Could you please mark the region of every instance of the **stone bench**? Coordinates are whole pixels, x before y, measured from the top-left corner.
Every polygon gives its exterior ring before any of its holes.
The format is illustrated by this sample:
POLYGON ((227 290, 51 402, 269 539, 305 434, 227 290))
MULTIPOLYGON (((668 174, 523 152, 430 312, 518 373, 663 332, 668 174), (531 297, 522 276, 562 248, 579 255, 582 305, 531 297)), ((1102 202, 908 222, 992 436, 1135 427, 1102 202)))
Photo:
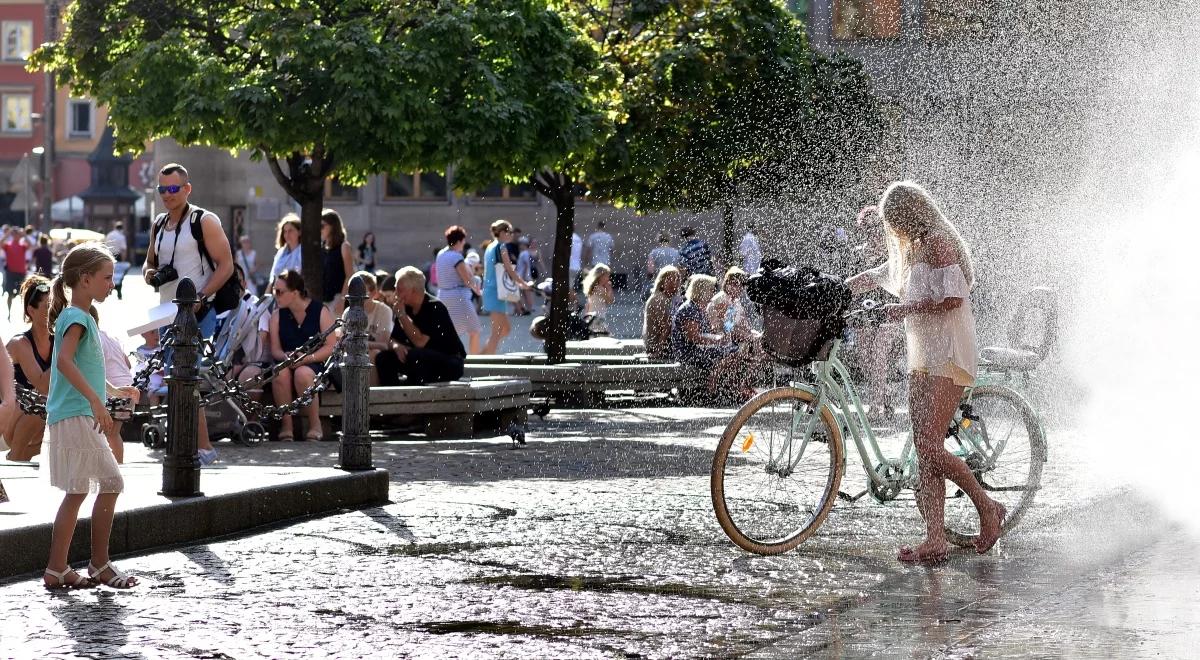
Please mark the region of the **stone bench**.
MULTIPOLYGON (((369 410, 371 415, 399 415, 419 418, 423 424, 427 435, 431 437, 469 436, 477 432, 504 434, 512 422, 524 423, 533 388, 528 380, 516 379, 493 379, 478 381, 459 381, 419 386, 377 386, 369 389, 369 410)), ((342 413, 342 394, 327 390, 321 396, 319 412, 322 417, 340 417, 342 413)))
POLYGON ((624 391, 666 393, 697 380, 701 375, 677 363, 644 363, 610 364, 571 362, 549 365, 543 363, 509 364, 467 363, 464 375, 476 382, 482 379, 503 379, 518 378, 530 381, 534 395, 549 396, 567 404, 592 406, 602 404, 606 392, 624 391))
MULTIPOLYGON (((466 360, 466 365, 546 365, 548 358, 544 353, 520 352, 514 353, 487 355, 469 355, 466 360)), ((568 354, 567 362, 580 364, 599 365, 619 365, 652 364, 651 360, 645 354, 627 355, 619 354, 573 355, 568 354)))
POLYGON ((643 339, 623 339, 608 337, 597 337, 592 339, 566 342, 566 351, 568 358, 579 356, 620 355, 645 355, 646 351, 643 339))

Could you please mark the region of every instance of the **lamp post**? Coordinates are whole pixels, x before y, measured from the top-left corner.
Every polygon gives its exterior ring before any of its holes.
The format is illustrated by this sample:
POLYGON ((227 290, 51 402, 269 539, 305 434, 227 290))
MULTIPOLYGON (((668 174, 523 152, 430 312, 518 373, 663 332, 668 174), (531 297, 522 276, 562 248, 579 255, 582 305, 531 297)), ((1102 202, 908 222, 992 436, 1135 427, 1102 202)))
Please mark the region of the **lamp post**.
POLYGON ((34 202, 33 178, 32 169, 33 168, 32 157, 36 156, 39 160, 39 167, 45 151, 41 146, 32 148, 31 152, 26 153, 25 172, 25 187, 24 191, 25 201, 25 214, 24 219, 25 225, 29 225, 33 224, 32 215, 32 210, 35 205, 34 202))
MULTIPOLYGON (((41 160, 42 198, 42 210, 40 230, 47 234, 51 229, 51 206, 53 202, 53 163, 55 156, 56 98, 57 92, 55 74, 48 68, 45 77, 44 154, 41 160)), ((57 40, 57 30, 59 19, 59 0, 47 0, 46 5, 46 42, 53 42, 57 40)))

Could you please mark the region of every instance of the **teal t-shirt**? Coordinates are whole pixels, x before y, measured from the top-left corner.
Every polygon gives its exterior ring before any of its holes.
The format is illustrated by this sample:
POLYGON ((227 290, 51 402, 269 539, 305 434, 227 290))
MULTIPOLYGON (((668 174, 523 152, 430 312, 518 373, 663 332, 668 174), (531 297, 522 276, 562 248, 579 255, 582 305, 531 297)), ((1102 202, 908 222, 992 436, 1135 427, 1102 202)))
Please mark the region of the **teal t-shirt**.
POLYGON ((89 385, 103 401, 105 394, 105 375, 103 354, 96 322, 89 313, 74 306, 67 306, 56 319, 54 330, 55 341, 51 364, 51 372, 47 405, 47 425, 76 416, 93 416, 87 398, 76 389, 61 373, 58 368, 59 352, 66 332, 72 325, 79 324, 85 329, 74 355, 75 363, 89 385))

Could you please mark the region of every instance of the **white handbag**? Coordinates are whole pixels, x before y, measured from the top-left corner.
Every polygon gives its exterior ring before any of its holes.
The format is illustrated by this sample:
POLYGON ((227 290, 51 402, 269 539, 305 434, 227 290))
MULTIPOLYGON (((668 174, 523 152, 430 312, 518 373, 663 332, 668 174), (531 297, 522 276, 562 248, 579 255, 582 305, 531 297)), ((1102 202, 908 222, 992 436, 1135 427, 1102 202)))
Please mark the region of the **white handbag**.
POLYGON ((503 263, 496 263, 495 268, 497 287, 497 296, 499 300, 514 303, 520 301, 520 290, 519 285, 510 277, 503 263))

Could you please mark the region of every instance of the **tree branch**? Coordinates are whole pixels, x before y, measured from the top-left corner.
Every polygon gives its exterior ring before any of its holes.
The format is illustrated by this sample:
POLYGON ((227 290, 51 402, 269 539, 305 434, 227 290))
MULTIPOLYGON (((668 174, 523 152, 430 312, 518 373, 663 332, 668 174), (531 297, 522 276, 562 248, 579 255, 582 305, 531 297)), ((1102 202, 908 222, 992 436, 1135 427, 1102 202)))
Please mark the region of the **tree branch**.
POLYGON ((290 180, 283 172, 277 159, 263 144, 258 147, 263 153, 266 161, 272 173, 277 181, 286 192, 294 198, 298 198, 290 180))

